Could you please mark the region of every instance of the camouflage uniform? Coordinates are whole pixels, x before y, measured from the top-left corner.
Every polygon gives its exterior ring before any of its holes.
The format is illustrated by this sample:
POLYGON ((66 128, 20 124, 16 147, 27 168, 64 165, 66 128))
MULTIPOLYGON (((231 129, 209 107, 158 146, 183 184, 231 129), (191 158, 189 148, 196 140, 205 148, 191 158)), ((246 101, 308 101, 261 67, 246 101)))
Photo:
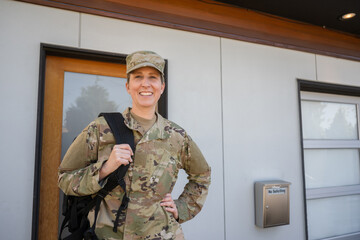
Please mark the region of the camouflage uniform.
MULTIPOLYGON (((181 127, 157 114, 157 122, 146 132, 131 115, 128 108, 123 114, 126 126, 133 130, 135 139, 136 147, 134 158, 125 177, 126 186, 130 201, 125 216, 121 218, 117 233, 113 232, 113 223, 123 196, 123 190, 118 186, 105 198, 101 205, 96 226, 96 233, 99 239, 180 239, 184 238, 180 224, 194 217, 201 209, 205 201, 210 183, 210 168, 197 146, 181 127), (179 169, 184 169, 188 175, 189 181, 180 197, 175 201, 179 214, 179 221, 175 220, 172 214, 166 211, 160 204, 166 193, 171 193, 176 181, 179 169)), ((72 144, 65 156, 59 168, 59 186, 65 194, 78 196, 94 194, 105 185, 106 180, 99 182, 99 169, 108 158, 115 143, 115 140, 104 118, 100 117, 88 125, 72 144)), ((94 211, 90 211, 89 218, 92 225, 94 215, 94 211)))

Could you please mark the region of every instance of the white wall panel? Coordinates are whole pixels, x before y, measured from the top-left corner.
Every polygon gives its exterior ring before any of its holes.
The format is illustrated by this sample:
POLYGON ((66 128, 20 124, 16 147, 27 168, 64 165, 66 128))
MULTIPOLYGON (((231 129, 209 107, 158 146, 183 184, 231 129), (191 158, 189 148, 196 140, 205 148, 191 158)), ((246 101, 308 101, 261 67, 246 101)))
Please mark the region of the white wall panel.
POLYGON ((226 239, 252 239, 301 240, 305 239, 304 209, 300 136, 297 85, 296 78, 315 79, 315 56, 311 54, 231 40, 223 39, 222 46, 223 115, 224 119, 225 205, 226 239), (279 179, 291 182, 290 191, 290 225, 265 229, 255 227, 254 210, 254 198, 253 185, 255 181, 279 179))
POLYGON ((317 74, 319 82, 320 81, 341 84, 349 85, 360 86, 360 62, 359 62, 331 57, 316 55, 317 63, 317 74))
MULTIPOLYGON (((183 224, 184 231, 186 239, 192 240, 205 239, 224 239, 223 190, 223 170, 221 137, 222 139, 221 120, 221 96, 220 73, 220 38, 142 24, 83 14, 81 14, 81 47, 86 48, 127 54, 137 50, 153 50, 168 60, 168 89, 169 119, 184 127, 197 143, 211 166, 213 170, 212 175, 212 183, 207 201, 202 212, 192 220, 183 224)), ((181 174, 179 181, 176 186, 174 196, 179 195, 186 180, 185 174, 181 174)))
POLYGON ((30 239, 31 233, 32 216, 34 168, 37 110, 38 85, 39 73, 39 51, 41 42, 59 44, 69 46, 78 46, 79 14, 74 12, 66 11, 13 1, 0 0, 0 64, 1 68, 0 75, 0 100, 1 104, 0 133, 1 143, 0 147, 1 157, 0 179, 1 183, 0 188, 1 195, 0 206, 0 239, 14 240, 23 239, 30 239))

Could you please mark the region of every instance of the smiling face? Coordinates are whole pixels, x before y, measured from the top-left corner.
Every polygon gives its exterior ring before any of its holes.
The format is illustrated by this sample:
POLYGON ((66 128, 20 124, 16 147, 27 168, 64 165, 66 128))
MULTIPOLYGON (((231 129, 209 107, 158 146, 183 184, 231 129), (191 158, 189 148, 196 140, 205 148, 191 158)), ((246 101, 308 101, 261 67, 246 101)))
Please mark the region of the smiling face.
POLYGON ((128 83, 126 83, 127 92, 131 95, 133 103, 132 107, 132 111, 137 114, 142 113, 147 113, 151 110, 155 114, 156 105, 160 97, 164 90, 165 85, 161 80, 161 73, 157 69, 150 67, 142 67, 131 72, 128 83))

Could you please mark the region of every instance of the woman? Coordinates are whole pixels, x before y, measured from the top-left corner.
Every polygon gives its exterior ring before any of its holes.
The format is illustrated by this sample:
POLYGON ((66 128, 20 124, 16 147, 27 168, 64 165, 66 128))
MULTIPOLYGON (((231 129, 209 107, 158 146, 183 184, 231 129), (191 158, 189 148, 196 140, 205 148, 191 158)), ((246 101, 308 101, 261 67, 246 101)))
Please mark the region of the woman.
MULTIPOLYGON (((182 128, 158 114, 155 110, 159 99, 165 88, 164 77, 165 60, 155 53, 148 51, 139 51, 131 54, 126 58, 127 66, 127 79, 126 88, 132 99, 132 107, 125 110, 123 114, 126 126, 133 130, 136 149, 134 153, 128 144, 121 144, 115 145, 115 140, 104 117, 98 118, 86 127, 69 148, 59 168, 59 187, 68 195, 81 196, 95 194, 105 185, 107 176, 114 171, 121 165, 130 165, 125 178, 126 192, 130 200, 126 211, 121 213, 116 231, 112 231, 115 218, 124 194, 123 190, 118 186, 109 193, 101 204, 96 224, 95 233, 99 239, 184 239, 180 224, 192 218, 201 210, 207 195, 210 182, 210 168, 197 146, 182 128), (177 200, 173 200, 171 193, 177 179, 179 169, 184 169, 188 175, 189 181, 185 187, 183 192, 177 200)), ((88 215, 91 225, 94 219, 94 210, 88 215)))

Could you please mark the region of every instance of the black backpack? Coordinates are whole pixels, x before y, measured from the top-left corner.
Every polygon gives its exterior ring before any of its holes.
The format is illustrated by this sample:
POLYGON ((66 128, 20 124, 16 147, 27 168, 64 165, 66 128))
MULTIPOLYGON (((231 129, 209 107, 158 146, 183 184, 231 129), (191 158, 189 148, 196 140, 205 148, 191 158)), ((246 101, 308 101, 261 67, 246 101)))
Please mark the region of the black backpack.
MULTIPOLYGON (((118 185, 124 190, 124 196, 121 204, 117 212, 114 224, 113 231, 117 232, 118 221, 120 216, 127 207, 129 200, 126 193, 126 186, 124 181, 124 177, 130 165, 121 165, 120 167, 108 176, 108 180, 105 186, 100 191, 96 193, 95 197, 85 196, 80 197, 64 195, 63 208, 62 214, 64 217, 59 234, 59 240, 98 240, 95 234, 95 229, 97 217, 101 202, 110 191, 118 185), (87 216, 90 210, 95 208, 94 224, 91 227, 87 216), (66 227, 71 234, 62 238, 62 232, 66 227)), ((103 116, 109 125, 114 136, 117 144, 121 144, 125 143, 129 144, 134 153, 135 151, 134 138, 133 131, 126 126, 122 114, 117 112, 112 113, 100 113, 98 117, 103 116)))

